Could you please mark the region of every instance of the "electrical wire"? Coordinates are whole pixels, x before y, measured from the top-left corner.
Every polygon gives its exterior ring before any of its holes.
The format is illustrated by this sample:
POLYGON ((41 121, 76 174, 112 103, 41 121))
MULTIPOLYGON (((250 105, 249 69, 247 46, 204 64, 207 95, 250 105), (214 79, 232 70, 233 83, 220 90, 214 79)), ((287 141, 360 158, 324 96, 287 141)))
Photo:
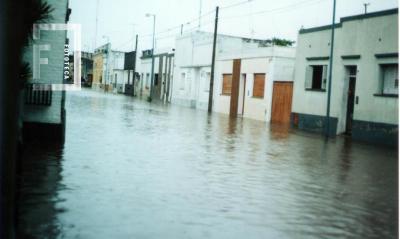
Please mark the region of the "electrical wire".
POLYGON ((259 15, 261 15, 267 13, 278 12, 286 10, 295 10, 295 7, 300 7, 304 4, 311 3, 306 6, 319 3, 323 1, 328 1, 326 0, 308 0, 300 2, 294 4, 290 4, 285 6, 273 9, 264 10, 256 12, 254 12, 250 14, 245 14, 233 16, 223 17, 221 17, 218 19, 225 20, 237 18, 242 18, 250 16, 259 15))
MULTIPOLYGON (((301 7, 315 4, 328 0, 306 0, 303 1, 277 8, 272 9, 268 9, 256 12, 252 12, 249 14, 236 15, 236 16, 219 17, 219 20, 223 22, 223 21, 237 18, 242 18, 256 15, 260 15, 268 13, 277 12, 288 10, 293 10, 297 7, 301 7)), ((176 25, 160 31, 156 32, 155 35, 156 40, 161 40, 175 37, 180 33, 175 33, 162 36, 164 34, 169 33, 174 30, 179 29, 184 25, 189 25, 199 20, 196 18, 190 20, 184 24, 176 25)), ((227 9, 232 8, 246 4, 256 1, 257 0, 246 0, 241 2, 236 3, 219 8, 222 9, 227 9)), ((116 49, 120 49, 133 41, 134 37, 133 37, 128 40, 120 44, 116 49)), ((154 33, 150 33, 139 36, 141 40, 152 37, 154 33)), ((199 28, 196 26, 184 31, 186 34, 192 32, 199 28)), ((207 16, 215 12, 215 10, 211 10, 201 15, 201 17, 207 16)), ((214 20, 210 21, 201 24, 203 26, 207 26, 214 22, 214 20)))

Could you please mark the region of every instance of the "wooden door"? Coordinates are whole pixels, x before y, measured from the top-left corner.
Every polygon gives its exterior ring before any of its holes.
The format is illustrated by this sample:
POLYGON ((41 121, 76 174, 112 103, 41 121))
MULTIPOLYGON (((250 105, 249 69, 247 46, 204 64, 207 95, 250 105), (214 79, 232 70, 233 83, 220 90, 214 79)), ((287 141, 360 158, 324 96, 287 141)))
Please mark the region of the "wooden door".
POLYGON ((293 84, 293 82, 274 82, 273 87, 272 109, 271 120, 272 123, 290 123, 290 118, 292 102, 293 84))
POLYGON ((233 62, 232 78, 231 87, 230 109, 230 117, 237 117, 238 110, 239 94, 239 90, 241 61, 240 59, 235 59, 233 62))

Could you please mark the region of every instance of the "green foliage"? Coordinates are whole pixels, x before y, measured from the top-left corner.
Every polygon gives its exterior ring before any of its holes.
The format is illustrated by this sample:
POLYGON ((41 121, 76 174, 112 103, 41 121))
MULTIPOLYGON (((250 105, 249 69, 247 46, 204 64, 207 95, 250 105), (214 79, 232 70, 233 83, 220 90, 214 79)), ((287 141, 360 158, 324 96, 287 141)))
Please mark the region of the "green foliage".
POLYGON ((260 41, 259 43, 260 47, 278 46, 293 46, 295 42, 290 40, 277 38, 273 37, 275 38, 260 41))
POLYGON ((23 7, 24 15, 23 13, 24 19, 23 18, 24 26, 23 24, 24 30, 24 37, 25 41, 24 42, 26 46, 32 38, 32 34, 33 24, 44 23, 51 19, 51 14, 53 10, 53 8, 46 2, 41 1, 43 0, 28 0, 26 1, 25 2, 25 6, 23 7))
POLYGON ((22 62, 21 65, 20 70, 21 88, 24 88, 25 84, 26 84, 28 79, 30 78, 32 74, 31 69, 29 63, 25 62, 22 62))
POLYGON ((294 41, 288 40, 286 39, 274 38, 272 39, 272 43, 273 45, 282 46, 294 46, 292 45, 296 42, 294 41))
MULTIPOLYGON (((27 46, 32 39, 33 35, 32 36, 33 30, 33 24, 38 23, 44 23, 51 19, 51 13, 53 9, 48 3, 41 0, 28 0, 24 2, 25 6, 23 8, 24 14, 22 34, 23 40, 24 45, 27 46)), ((31 75, 31 69, 28 62, 21 62, 20 71, 21 88, 23 88, 31 75)))

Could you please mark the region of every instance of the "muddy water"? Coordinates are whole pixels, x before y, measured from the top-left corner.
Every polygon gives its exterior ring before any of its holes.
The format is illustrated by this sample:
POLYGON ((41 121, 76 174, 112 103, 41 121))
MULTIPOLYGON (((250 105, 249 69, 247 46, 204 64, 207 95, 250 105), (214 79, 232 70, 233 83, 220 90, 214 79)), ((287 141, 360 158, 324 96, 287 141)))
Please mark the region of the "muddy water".
POLYGON ((67 103, 67 136, 64 146, 33 144, 26 148, 22 175, 18 230, 21 238, 158 238, 328 238, 397 238, 397 151, 355 142, 342 137, 326 141, 318 135, 304 133, 279 126, 269 126, 262 122, 246 119, 231 120, 225 115, 214 114, 209 117, 206 112, 174 106, 162 106, 119 95, 108 95, 85 90, 77 93, 69 93, 67 103))

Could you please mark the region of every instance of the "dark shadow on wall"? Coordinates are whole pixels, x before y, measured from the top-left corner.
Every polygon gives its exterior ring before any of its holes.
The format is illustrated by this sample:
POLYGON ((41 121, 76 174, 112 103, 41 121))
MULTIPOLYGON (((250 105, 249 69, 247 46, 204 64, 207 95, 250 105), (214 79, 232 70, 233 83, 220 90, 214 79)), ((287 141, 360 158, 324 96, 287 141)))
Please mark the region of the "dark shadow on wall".
POLYGON ((17 238, 56 238, 60 233, 59 223, 57 223, 57 215, 65 209, 55 207, 61 200, 58 196, 59 191, 65 190, 65 187, 60 183, 62 179, 61 173, 62 169, 61 165, 63 152, 63 146, 60 144, 48 144, 33 143, 25 145, 20 168, 17 175, 18 180, 17 205, 17 227, 16 232, 17 238))

